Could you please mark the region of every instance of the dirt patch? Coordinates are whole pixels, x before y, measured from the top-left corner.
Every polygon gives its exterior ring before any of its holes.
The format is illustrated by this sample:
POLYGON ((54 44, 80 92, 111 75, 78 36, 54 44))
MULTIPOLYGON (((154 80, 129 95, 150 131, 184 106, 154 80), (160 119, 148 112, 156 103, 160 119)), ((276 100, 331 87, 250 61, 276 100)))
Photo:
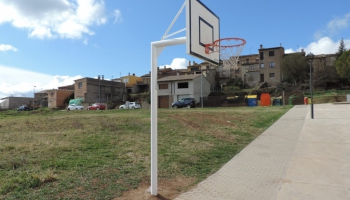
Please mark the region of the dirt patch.
POLYGON ((143 183, 136 189, 128 191, 124 193, 123 193, 121 197, 114 198, 113 200, 136 200, 134 199, 143 200, 169 200, 174 199, 178 196, 185 191, 189 190, 196 186, 192 186, 192 184, 196 181, 192 178, 180 177, 181 178, 177 178, 169 180, 158 180, 158 195, 156 196, 152 196, 148 190, 150 188, 150 184, 148 183, 143 183))
POLYGON ((237 129, 238 125, 237 123, 241 122, 241 119, 233 116, 229 114, 223 115, 218 116, 213 113, 206 114, 200 113, 185 113, 186 117, 183 115, 179 114, 169 116, 173 119, 175 119, 179 122, 184 126, 187 127, 192 130, 196 130, 198 131, 205 132, 209 135, 211 135, 219 139, 224 140, 234 141, 235 139, 235 135, 229 134, 227 134, 229 128, 231 130, 237 129), (217 126, 221 128, 214 131, 211 131, 211 126, 217 126))

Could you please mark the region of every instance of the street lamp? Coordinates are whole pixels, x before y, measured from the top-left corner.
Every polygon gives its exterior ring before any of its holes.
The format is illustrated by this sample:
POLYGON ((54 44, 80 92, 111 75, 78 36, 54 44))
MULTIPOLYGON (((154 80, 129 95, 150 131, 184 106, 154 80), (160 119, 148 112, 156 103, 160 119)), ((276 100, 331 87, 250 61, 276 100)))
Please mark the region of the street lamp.
POLYGON ((34 86, 33 97, 33 110, 34 112, 35 100, 35 87, 37 86, 34 86))
POLYGON ((311 101, 310 99, 311 115, 311 119, 314 119, 314 115, 313 102, 313 95, 312 88, 313 84, 312 79, 312 65, 314 58, 314 53, 313 55, 310 51, 309 55, 308 53, 307 56, 306 56, 310 66, 310 97, 311 101))
POLYGON ((101 103, 101 95, 100 82, 101 77, 103 77, 103 74, 102 76, 98 75, 99 85, 99 93, 98 97, 99 95, 98 103, 101 103))

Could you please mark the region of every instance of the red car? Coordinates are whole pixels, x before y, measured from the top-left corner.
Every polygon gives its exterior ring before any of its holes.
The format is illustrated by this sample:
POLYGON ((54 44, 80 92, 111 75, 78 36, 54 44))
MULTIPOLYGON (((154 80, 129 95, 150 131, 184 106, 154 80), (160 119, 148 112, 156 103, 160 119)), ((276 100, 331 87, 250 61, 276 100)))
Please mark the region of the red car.
POLYGON ((93 105, 87 107, 89 108, 86 109, 91 110, 105 110, 106 108, 106 106, 102 104, 98 103, 94 103, 93 105))

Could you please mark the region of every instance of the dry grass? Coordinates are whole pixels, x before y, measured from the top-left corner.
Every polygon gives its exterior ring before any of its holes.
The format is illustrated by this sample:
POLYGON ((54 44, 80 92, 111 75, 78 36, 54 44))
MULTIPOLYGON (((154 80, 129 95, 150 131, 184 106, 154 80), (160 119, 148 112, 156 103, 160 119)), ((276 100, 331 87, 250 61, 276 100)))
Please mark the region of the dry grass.
MULTIPOLYGON (((72 112, 52 111, 22 112, 0 112, 0 180, 0 199, 61 199, 110 199, 118 197, 125 199, 131 198, 142 191, 149 186, 150 168, 150 110, 133 110, 86 111, 72 112)), ((288 110, 281 107, 247 107, 243 108, 174 109, 159 109, 158 122, 158 147, 159 179, 162 199, 173 198, 192 187, 197 183, 216 171, 288 110)))

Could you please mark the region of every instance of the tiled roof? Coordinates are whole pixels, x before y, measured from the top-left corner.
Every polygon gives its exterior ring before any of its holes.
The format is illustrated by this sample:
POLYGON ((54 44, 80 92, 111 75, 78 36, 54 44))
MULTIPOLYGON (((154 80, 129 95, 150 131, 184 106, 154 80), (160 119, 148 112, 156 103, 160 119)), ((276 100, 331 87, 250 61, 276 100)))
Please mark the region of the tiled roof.
POLYGON ((171 76, 165 77, 158 79, 158 82, 166 82, 171 81, 186 80, 192 80, 202 75, 198 74, 190 74, 192 75, 187 75, 171 76))

